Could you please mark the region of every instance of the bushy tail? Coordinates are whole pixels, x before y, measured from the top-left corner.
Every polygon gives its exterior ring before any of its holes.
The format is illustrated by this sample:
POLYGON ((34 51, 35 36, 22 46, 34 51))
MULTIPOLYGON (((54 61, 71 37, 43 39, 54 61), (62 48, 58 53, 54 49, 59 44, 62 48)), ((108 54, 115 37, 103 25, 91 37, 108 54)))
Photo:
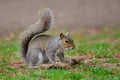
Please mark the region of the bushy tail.
POLYGON ((33 37, 41 33, 43 33, 51 28, 49 27, 52 27, 53 21, 53 14, 51 10, 49 9, 45 9, 40 15, 40 19, 38 20, 39 21, 29 27, 25 30, 24 29, 24 33, 23 31, 20 37, 20 54, 21 54, 23 58, 25 58, 27 53, 29 43, 33 37))

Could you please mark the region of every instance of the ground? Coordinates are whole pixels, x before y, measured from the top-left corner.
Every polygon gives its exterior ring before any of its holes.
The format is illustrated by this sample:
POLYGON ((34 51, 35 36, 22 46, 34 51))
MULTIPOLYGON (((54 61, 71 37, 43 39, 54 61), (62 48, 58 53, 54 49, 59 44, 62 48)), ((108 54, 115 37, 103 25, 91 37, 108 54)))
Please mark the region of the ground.
MULTIPOLYGON (((19 47, 18 41, 19 34, 17 34, 11 33, 7 36, 0 37, 0 79, 3 80, 119 80, 120 78, 120 28, 115 29, 113 28, 111 29, 107 28, 103 28, 105 29, 101 29, 87 30, 88 31, 84 30, 78 31, 71 33, 71 35, 74 40, 76 47, 74 50, 66 51, 65 52, 65 56, 71 56, 69 57, 76 56, 82 58, 80 62, 69 69, 59 68, 44 69, 40 68, 35 69, 31 69, 26 66, 23 66, 21 60, 21 58, 17 55, 19 47)), ((54 34, 54 32, 50 32, 50 34, 54 34)), ((59 32, 55 31, 56 34, 59 34, 57 33, 59 32)), ((62 32, 66 32, 65 30, 62 32)))

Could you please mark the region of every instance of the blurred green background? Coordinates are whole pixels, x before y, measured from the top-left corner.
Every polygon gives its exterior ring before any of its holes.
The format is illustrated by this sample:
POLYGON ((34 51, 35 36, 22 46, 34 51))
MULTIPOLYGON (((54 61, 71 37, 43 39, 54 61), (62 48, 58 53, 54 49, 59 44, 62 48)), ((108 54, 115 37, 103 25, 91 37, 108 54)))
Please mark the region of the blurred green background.
POLYGON ((55 28, 61 29, 74 30, 80 30, 80 28, 91 28, 110 27, 119 27, 120 23, 120 0, 0 0, 0 34, 3 35, 7 33, 16 32, 18 32, 22 30, 38 20, 39 16, 38 13, 46 8, 50 8, 54 12, 55 18, 55 28))

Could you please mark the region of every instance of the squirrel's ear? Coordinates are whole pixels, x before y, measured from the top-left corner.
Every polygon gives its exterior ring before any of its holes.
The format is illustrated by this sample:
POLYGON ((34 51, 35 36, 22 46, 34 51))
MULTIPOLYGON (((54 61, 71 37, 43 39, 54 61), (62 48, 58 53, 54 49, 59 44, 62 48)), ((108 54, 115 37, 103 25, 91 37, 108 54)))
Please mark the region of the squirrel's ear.
POLYGON ((63 33, 60 33, 60 38, 63 39, 65 37, 63 33))
POLYGON ((69 37, 69 32, 68 33, 67 31, 66 36, 69 37))

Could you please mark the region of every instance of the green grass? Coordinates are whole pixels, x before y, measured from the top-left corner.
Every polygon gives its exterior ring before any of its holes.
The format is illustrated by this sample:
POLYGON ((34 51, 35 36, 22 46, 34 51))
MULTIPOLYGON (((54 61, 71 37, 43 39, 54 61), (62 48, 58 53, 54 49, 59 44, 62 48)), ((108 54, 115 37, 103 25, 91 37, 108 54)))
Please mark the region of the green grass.
MULTIPOLYGON (((120 65, 117 68, 103 67, 99 65, 97 66, 92 65, 88 66, 81 62, 80 65, 78 65, 69 70, 61 69, 51 69, 47 70, 35 69, 24 68, 26 69, 17 68, 13 68, 8 65, 11 64, 12 61, 20 60, 20 59, 17 54, 18 50, 18 40, 15 38, 10 38, 9 40, 0 38, 0 80, 120 80, 120 65)), ((65 51, 65 55, 72 55, 70 56, 77 55, 83 55, 89 53, 87 52, 92 52, 92 53, 95 58, 96 59, 91 62, 92 63, 97 65, 100 62, 96 60, 99 58, 101 59, 105 58, 108 60, 105 62, 112 64, 120 64, 120 58, 120 57, 117 58, 113 55, 117 53, 120 54, 120 29, 116 29, 118 30, 108 31, 110 30, 105 31, 105 30, 95 35, 89 34, 85 35, 80 33, 81 34, 73 34, 72 36, 74 39, 76 47, 74 50, 69 51, 65 51), (83 36, 78 36, 81 35, 83 36)))

